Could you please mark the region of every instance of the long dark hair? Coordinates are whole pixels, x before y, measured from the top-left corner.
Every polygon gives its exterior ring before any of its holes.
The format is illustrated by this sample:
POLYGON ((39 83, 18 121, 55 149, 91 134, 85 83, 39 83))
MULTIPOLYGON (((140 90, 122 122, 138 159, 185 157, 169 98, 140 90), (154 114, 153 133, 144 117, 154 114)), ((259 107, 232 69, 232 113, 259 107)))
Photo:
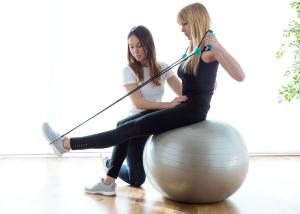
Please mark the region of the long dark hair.
MULTIPOLYGON (((127 39, 129 39, 132 35, 136 36, 139 40, 144 51, 149 64, 150 77, 152 77, 158 73, 160 68, 159 64, 157 63, 156 56, 156 51, 153 38, 151 32, 145 27, 140 25, 131 29, 128 35, 127 39)), ((138 77, 140 82, 144 81, 144 76, 143 67, 141 63, 136 60, 133 56, 130 51, 129 45, 128 44, 128 48, 127 57, 129 66, 130 66, 138 77)), ((161 79, 157 78, 152 81, 156 85, 160 85, 160 80, 161 79)))

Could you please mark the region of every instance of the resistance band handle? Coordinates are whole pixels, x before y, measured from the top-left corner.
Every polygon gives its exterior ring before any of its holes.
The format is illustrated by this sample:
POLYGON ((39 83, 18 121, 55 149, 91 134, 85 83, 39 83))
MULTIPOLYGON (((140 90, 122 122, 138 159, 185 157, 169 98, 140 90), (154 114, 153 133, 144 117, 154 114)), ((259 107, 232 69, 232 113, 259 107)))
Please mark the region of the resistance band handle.
MULTIPOLYGON (((212 49, 212 45, 207 45, 205 48, 206 51, 208 51, 212 49)), ((211 30, 208 30, 207 34, 209 35, 213 35, 215 33, 211 30)))

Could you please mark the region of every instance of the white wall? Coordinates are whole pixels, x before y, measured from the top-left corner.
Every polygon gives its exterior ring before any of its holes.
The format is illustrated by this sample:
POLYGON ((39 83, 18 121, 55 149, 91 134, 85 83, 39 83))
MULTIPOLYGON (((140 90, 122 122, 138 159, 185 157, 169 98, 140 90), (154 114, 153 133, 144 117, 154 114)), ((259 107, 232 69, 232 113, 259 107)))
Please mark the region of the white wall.
MULTIPOLYGON (((25 0, 0 1, 0 69, 1 73, 0 84, 1 105, 0 118, 1 139, 0 144, 0 154, 23 154, 52 153, 41 134, 40 126, 46 119, 59 131, 66 132, 125 94, 121 85, 121 71, 126 63, 126 39, 128 31, 134 26, 140 24, 147 26, 152 32, 155 40, 159 59, 170 64, 179 58, 187 47, 187 42, 176 22, 176 14, 181 7, 195 1, 175 1, 167 0, 158 2, 137 0, 120 1, 72 0, 25 0)), ((247 80, 242 83, 236 83, 221 69, 219 68, 218 87, 213 100, 209 118, 216 118, 228 121, 237 127, 243 135, 251 153, 299 153, 300 149, 296 123, 300 120, 299 102, 291 104, 278 104, 278 89, 283 80, 282 75, 288 67, 290 59, 276 60, 275 54, 282 42, 282 31, 287 25, 289 19, 293 17, 287 1, 231 0, 225 1, 209 0, 202 1, 210 11, 214 24, 214 30, 218 38, 223 44, 239 61, 247 74, 247 80)), ((128 101, 123 101, 72 133, 72 136, 84 135, 112 128, 118 120, 126 114, 128 101)), ((173 94, 167 93, 166 100, 173 94)))

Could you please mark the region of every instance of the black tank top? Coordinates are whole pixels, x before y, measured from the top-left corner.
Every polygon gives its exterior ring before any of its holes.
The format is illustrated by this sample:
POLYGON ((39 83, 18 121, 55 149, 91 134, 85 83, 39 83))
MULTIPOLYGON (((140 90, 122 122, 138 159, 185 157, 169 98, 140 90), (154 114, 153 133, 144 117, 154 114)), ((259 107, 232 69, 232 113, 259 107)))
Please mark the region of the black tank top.
POLYGON ((189 98, 188 100, 195 102, 201 105, 210 106, 211 97, 212 97, 214 91, 214 87, 216 79, 218 67, 219 63, 216 61, 209 63, 205 63, 201 58, 197 69, 197 75, 194 75, 193 72, 185 72, 183 68, 183 62, 179 67, 177 73, 180 78, 182 81, 182 94, 187 96, 189 98))

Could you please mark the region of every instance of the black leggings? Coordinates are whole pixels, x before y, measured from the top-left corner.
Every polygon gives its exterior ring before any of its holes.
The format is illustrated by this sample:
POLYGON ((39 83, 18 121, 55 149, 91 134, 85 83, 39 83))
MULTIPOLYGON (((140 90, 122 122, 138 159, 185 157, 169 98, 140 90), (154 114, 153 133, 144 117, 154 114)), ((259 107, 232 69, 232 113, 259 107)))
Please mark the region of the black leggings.
POLYGON ((145 171, 143 165, 143 155, 144 147, 148 138, 149 137, 140 137, 129 140, 129 142, 124 143, 114 146, 112 157, 106 163, 108 168, 107 175, 116 179, 118 177, 128 184, 132 186, 137 187, 141 186, 144 182, 146 178, 145 171), (126 159, 126 164, 125 161, 125 157, 126 159))
MULTIPOLYGON (((144 147, 149 136, 138 137, 129 139, 126 143, 124 143, 114 146, 111 158, 108 162, 107 165, 108 168, 107 175, 116 179, 118 177, 127 183, 133 186, 137 187, 143 184, 146 178, 145 172, 143 166, 143 153, 144 147), (125 158, 127 163, 126 165, 124 162, 125 158)), ((153 112, 155 112, 151 110, 147 110, 149 111, 144 111, 128 117, 122 120, 117 123, 117 127, 118 127, 125 123, 129 121, 140 117, 146 114, 153 112)))
POLYGON ((185 102, 172 108, 155 111, 137 118, 129 121, 118 127, 112 130, 96 134, 83 137, 70 138, 70 143, 72 150, 79 150, 101 148, 106 148, 123 143, 127 142, 131 138, 151 135, 156 134, 176 128, 192 124, 201 121, 205 119, 209 108, 210 107, 197 104, 189 100, 185 102))

